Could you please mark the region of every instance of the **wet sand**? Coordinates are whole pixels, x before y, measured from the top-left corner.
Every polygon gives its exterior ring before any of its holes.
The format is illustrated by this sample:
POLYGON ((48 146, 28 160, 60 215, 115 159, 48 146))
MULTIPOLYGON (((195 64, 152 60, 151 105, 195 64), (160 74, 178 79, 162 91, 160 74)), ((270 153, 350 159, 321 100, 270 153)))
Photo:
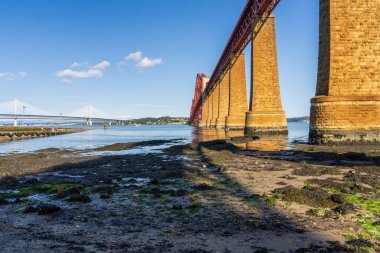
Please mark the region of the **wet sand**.
POLYGON ((264 151, 242 150, 225 141, 211 141, 186 145, 175 145, 178 140, 135 143, 122 143, 91 150, 82 151, 50 149, 27 154, 16 154, 0 157, 0 252, 225 252, 361 252, 376 251, 380 238, 380 206, 379 202, 380 152, 377 148, 363 148, 362 152, 350 152, 351 148, 319 147, 298 145, 294 151, 264 151), (91 151, 118 151, 146 145, 161 145, 170 143, 174 145, 160 152, 143 154, 109 155, 98 153, 91 155, 91 151))

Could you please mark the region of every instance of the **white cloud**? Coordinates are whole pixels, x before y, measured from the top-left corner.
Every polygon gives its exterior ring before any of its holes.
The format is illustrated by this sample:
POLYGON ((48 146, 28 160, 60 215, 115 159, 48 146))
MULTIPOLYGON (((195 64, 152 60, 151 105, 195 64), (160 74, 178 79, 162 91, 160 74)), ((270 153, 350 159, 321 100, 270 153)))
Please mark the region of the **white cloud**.
POLYGON ((61 78, 98 78, 102 77, 103 74, 101 70, 97 69, 91 69, 84 71, 75 71, 71 69, 66 69, 57 73, 57 76, 61 78))
POLYGON ((110 66, 110 63, 107 61, 102 61, 102 62, 94 66, 93 68, 96 69, 102 70, 110 66))
POLYGON ((63 79, 63 81, 62 79, 63 83, 69 84, 73 82, 72 80, 68 79, 63 79))
POLYGON ((19 74, 19 76, 25 77, 29 75, 27 74, 29 73, 21 71, 17 73, 19 74))
POLYGON ((21 77, 25 77, 29 74, 26 72, 20 71, 16 73, 5 72, 1 73, 0 74, 0 80, 7 81, 11 81, 15 79, 13 78, 21 77))
POLYGON ((163 63, 162 59, 150 59, 146 57, 144 58, 140 61, 138 62, 136 66, 142 68, 155 67, 153 66, 159 65, 163 63))
POLYGON ((75 63, 71 64, 71 66, 69 67, 73 68, 77 68, 89 65, 86 63, 73 62, 75 63))
POLYGON ((135 61, 137 62, 141 60, 143 55, 144 54, 140 51, 139 51, 132 53, 125 57, 125 61, 135 61))
POLYGON ((64 78, 63 82, 68 84, 71 80, 67 78, 75 78, 79 79, 90 78, 99 78, 103 76, 103 70, 110 66, 110 63, 107 61, 103 61, 93 66, 88 68, 84 70, 73 70, 72 68, 76 68, 82 66, 84 66, 79 63, 75 62, 71 65, 71 68, 66 69, 63 70, 56 73, 56 77, 64 78))
POLYGON ((159 65, 163 63, 163 61, 161 58, 151 59, 153 58, 143 57, 143 53, 141 51, 137 51, 137 52, 132 53, 125 57, 123 61, 120 62, 120 65, 125 65, 129 62, 135 62, 135 67, 142 69, 152 67, 159 65))

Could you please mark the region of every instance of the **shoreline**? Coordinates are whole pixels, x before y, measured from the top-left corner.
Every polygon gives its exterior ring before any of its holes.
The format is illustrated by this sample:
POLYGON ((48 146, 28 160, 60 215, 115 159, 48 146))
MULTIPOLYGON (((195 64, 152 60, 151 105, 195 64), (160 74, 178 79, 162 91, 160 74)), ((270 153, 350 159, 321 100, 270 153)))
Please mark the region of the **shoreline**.
POLYGON ((0 143, 22 140, 37 138, 41 138, 59 135, 76 133, 81 132, 86 130, 82 129, 60 128, 46 128, 26 127, 0 127, 0 143))
POLYGON ((174 140, 127 143, 119 143, 97 148, 98 151, 121 150, 166 144, 173 145, 159 153, 116 155, 81 156, 82 152, 89 151, 49 149, 26 154, 16 154, 0 157, 0 252, 21 251, 27 244, 30 251, 49 252, 105 251, 120 252, 320 252, 369 252, 379 248, 380 236, 380 204, 377 199, 380 180, 380 149, 351 152, 349 147, 321 147, 298 145, 294 151, 264 151, 242 150, 225 141, 212 141, 180 145, 174 140))

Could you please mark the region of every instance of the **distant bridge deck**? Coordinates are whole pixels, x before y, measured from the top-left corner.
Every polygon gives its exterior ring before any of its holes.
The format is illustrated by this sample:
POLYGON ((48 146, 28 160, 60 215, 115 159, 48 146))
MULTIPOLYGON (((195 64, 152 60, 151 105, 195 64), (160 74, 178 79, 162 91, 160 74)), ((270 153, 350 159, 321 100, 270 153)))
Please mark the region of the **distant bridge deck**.
POLYGON ((85 120, 83 121, 90 119, 93 121, 106 121, 104 122, 111 121, 124 121, 121 119, 99 118, 94 118, 75 116, 70 116, 44 115, 16 115, 16 116, 13 114, 0 114, 0 119, 14 119, 15 117, 18 119, 47 119, 66 120, 85 120))

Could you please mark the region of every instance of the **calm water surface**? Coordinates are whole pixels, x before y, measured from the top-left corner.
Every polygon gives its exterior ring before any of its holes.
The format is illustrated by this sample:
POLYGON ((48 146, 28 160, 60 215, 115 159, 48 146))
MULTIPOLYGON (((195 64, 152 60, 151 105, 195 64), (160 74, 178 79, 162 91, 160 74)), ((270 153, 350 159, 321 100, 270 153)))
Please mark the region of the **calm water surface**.
MULTIPOLYGON (((187 126, 141 126, 137 127, 131 126, 113 126, 107 129, 103 129, 103 127, 93 127, 86 131, 78 133, 44 138, 40 138, 0 143, 0 154, 17 153, 31 152, 38 150, 50 148, 69 149, 89 149, 111 144, 127 142, 136 142, 150 140, 167 139, 184 139, 184 142, 190 142, 193 140, 210 140, 228 137, 229 133, 221 134, 222 131, 210 130, 199 130, 193 127, 187 126)), ((295 140, 299 140, 303 141, 307 139, 308 131, 308 125, 300 123, 289 123, 289 137, 285 138, 268 140, 261 140, 261 144, 257 146, 249 144, 247 148, 260 148, 263 144, 268 143, 268 148, 279 143, 280 149, 289 147, 287 145, 295 140)), ((230 135, 242 135, 238 132, 234 132, 230 135)))

